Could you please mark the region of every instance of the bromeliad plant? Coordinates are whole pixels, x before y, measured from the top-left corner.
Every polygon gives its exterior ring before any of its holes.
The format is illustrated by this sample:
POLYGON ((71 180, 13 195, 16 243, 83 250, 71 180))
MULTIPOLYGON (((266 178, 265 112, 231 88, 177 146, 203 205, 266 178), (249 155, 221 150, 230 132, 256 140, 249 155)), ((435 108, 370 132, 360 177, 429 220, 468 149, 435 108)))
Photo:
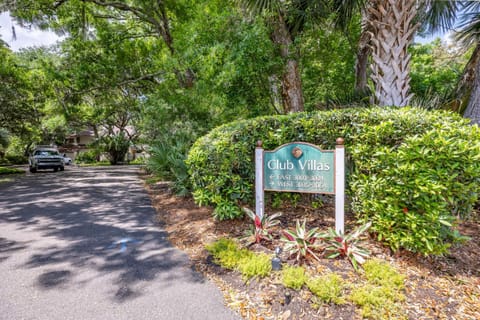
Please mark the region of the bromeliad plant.
POLYGON ((368 230, 372 222, 368 222, 346 235, 331 228, 325 233, 317 234, 326 245, 325 252, 328 258, 335 258, 339 256, 347 257, 356 271, 358 269, 358 264, 363 264, 368 256, 369 257, 370 253, 367 249, 363 248, 359 245, 361 235, 368 230))
POLYGON ((316 243, 319 236, 317 232, 319 228, 313 228, 307 231, 306 224, 306 218, 301 225, 299 220, 296 221, 296 227, 294 231, 288 230, 284 230, 281 240, 284 242, 284 251, 290 256, 295 255, 297 261, 299 262, 301 258, 307 258, 310 256, 320 261, 319 257, 314 253, 321 247, 316 243))
POLYGON ((280 223, 280 221, 278 218, 283 214, 279 212, 268 216, 265 213, 262 218, 257 215, 251 210, 245 207, 243 209, 247 216, 252 219, 254 225, 248 232, 247 230, 247 235, 246 239, 251 243, 259 243, 263 240, 272 240, 272 228, 280 223))

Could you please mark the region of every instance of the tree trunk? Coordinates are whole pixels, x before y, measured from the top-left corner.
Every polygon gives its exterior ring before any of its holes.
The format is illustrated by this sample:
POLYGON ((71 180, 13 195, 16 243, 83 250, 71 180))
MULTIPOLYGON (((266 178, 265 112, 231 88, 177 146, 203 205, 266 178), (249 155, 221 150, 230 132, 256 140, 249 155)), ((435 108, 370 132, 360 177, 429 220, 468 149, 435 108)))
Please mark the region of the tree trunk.
POLYGON ((373 31, 372 38, 372 77, 375 87, 375 93, 376 103, 381 106, 404 106, 408 105, 412 97, 410 93, 410 55, 407 50, 413 39, 414 33, 418 27, 418 24, 414 24, 414 19, 417 13, 416 0, 373 0, 372 5, 369 9, 370 20, 369 23, 373 31))
POLYGON ((282 79, 282 98, 286 113, 299 112, 304 111, 304 101, 298 59, 296 59, 296 54, 291 52, 291 48, 293 41, 283 17, 279 14, 273 22, 272 42, 279 46, 281 56, 285 62, 285 67, 282 79))
POLYGON ((480 60, 478 59, 479 51, 479 44, 477 47, 474 53, 477 56, 473 57, 476 63, 474 67, 473 82, 472 88, 470 92, 468 104, 463 117, 471 119, 472 124, 480 125, 480 60))
POLYGON ((477 67, 480 63, 480 42, 476 47, 464 69, 462 75, 457 84, 453 94, 452 95, 452 100, 448 104, 448 109, 458 112, 462 114, 466 117, 466 109, 469 103, 470 98, 472 93, 473 86, 475 82, 477 71, 477 67))
POLYGON ((370 55, 371 51, 370 46, 364 46, 363 43, 359 43, 359 47, 357 53, 355 69, 355 76, 356 74, 355 83, 355 92, 359 93, 363 95, 369 92, 367 72, 368 68, 368 59, 370 55))
POLYGON ((355 69, 355 92, 363 95, 367 95, 369 91, 368 82, 367 72, 368 68, 368 60, 371 53, 371 48, 370 43, 371 39, 372 31, 370 27, 368 15, 368 8, 364 9, 366 10, 362 10, 362 14, 361 33, 360 38, 358 44, 355 69))

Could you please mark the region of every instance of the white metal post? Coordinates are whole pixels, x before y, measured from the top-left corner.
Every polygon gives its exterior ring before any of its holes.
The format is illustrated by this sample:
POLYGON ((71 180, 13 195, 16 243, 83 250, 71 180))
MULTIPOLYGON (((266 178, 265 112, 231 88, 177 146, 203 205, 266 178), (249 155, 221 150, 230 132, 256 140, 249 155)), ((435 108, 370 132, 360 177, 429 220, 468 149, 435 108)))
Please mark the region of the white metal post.
POLYGON ((264 151, 262 147, 262 141, 258 141, 257 146, 255 150, 255 174, 256 206, 256 215, 262 220, 264 213, 264 185, 263 187, 264 180, 263 159, 264 151))
POLYGON ((345 156, 344 139, 339 137, 336 141, 335 160, 335 230, 340 233, 344 233, 344 217, 345 195, 345 156))

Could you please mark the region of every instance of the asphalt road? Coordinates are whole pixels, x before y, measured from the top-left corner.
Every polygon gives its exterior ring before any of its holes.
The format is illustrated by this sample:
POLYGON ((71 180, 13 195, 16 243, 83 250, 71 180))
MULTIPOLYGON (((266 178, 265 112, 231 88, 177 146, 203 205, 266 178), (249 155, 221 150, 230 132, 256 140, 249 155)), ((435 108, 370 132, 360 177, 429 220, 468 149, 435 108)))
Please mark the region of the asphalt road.
POLYGON ((22 175, 9 182, 0 183, 0 319, 16 320, 21 319, 50 320, 87 319, 139 319, 241 319, 235 313, 224 306, 221 292, 211 283, 190 268, 187 256, 169 243, 165 232, 155 220, 155 212, 136 174, 137 167, 119 167, 87 168, 66 167, 64 172, 42 172, 22 175))

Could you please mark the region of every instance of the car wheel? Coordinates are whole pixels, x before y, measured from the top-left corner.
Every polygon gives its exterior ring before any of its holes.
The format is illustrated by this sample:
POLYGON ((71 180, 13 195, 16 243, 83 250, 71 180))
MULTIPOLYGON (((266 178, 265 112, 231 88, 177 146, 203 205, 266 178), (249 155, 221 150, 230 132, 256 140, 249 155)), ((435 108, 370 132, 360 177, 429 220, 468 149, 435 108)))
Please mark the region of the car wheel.
POLYGON ((64 166, 61 166, 60 169, 60 171, 64 171, 64 166))
POLYGON ((30 167, 29 170, 31 173, 36 173, 37 169, 34 167, 30 167))
POLYGON ((58 167, 56 167, 52 170, 55 172, 59 171, 58 170, 58 167))

